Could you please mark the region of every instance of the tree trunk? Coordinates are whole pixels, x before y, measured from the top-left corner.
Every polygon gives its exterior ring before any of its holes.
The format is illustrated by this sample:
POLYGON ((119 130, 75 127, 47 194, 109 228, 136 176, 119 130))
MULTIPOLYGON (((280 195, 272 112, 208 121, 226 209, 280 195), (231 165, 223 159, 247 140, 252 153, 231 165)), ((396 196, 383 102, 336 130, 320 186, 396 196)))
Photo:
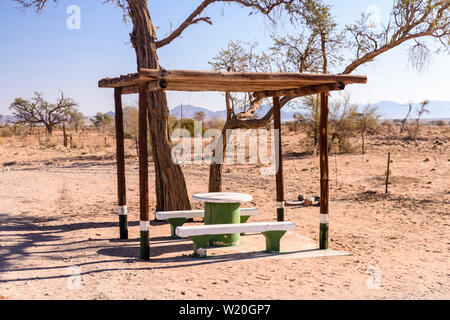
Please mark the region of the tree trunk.
MULTIPOLYGON (((210 165, 209 182, 209 186, 208 191, 211 192, 222 192, 222 183, 223 165, 225 157, 225 153, 227 142, 227 137, 226 133, 228 122, 229 121, 227 121, 224 126, 222 133, 222 137, 223 149, 221 163, 213 163, 210 165)), ((215 156, 216 155, 214 151, 213 156, 215 156)))
POLYGON ((50 125, 45 124, 45 125, 47 132, 48 135, 52 135, 53 131, 53 127, 50 125))
POLYGON ((63 122, 63 143, 64 147, 68 148, 67 147, 67 136, 65 128, 65 124, 63 122))
POLYGON ((209 186, 208 191, 211 192, 222 192, 222 182, 223 164, 217 164, 215 163, 210 165, 209 182, 209 186))
POLYGON ((362 153, 364 156, 365 152, 365 144, 364 135, 364 131, 362 131, 362 153))
MULTIPOLYGON (((168 127, 168 111, 166 95, 163 90, 149 92, 148 97, 149 111, 148 109, 150 136, 152 147, 152 152, 155 169, 155 182, 157 203, 156 207, 156 211, 187 210, 191 209, 185 180, 180 166, 173 163, 171 157, 171 144, 168 127)), ((133 31, 130 35, 131 42, 135 48, 137 59, 137 67, 155 69, 160 68, 157 55, 155 42, 156 36, 155 29, 152 22, 148 8, 147 0, 127 0, 130 10, 130 14, 133 24, 133 31)))
MULTIPOLYGON (((226 134, 232 115, 231 97, 229 92, 226 92, 225 97, 226 106, 227 112, 227 116, 226 121, 222 130, 222 134, 221 138, 222 144, 222 154, 221 163, 212 163, 210 166, 209 182, 209 186, 208 191, 211 192, 222 192, 222 182, 223 166, 228 138, 227 134, 226 134)), ((217 156, 214 150, 213 157, 217 156)), ((230 69, 227 70, 230 71, 230 69)), ((220 141, 217 142, 220 143, 220 141)))

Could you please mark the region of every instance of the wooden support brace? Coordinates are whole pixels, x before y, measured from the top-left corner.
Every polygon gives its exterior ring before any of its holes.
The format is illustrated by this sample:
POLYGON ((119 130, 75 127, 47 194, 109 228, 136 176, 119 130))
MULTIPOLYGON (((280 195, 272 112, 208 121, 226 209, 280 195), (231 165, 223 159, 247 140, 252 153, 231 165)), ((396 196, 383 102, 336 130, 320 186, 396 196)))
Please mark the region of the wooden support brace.
POLYGON ((139 86, 139 181, 140 203, 140 258, 148 261, 150 257, 149 238, 149 212, 148 169, 148 158, 147 135, 147 128, 148 100, 147 87, 145 84, 139 86))
POLYGON ((278 164, 278 168, 276 174, 276 189, 277 211, 277 221, 284 221, 284 197, 283 174, 282 152, 281 133, 281 114, 280 97, 273 97, 274 119, 274 129, 278 131, 278 142, 277 140, 278 147, 278 151, 276 159, 276 163, 278 164))
POLYGON ((128 239, 128 228, 127 213, 126 190, 125 167, 124 137, 123 119, 122 100, 121 96, 122 92, 122 88, 114 88, 115 108, 115 120, 116 142, 116 150, 117 172, 117 191, 118 199, 119 219, 120 239, 128 239))
POLYGON ((328 93, 321 93, 320 100, 321 105, 320 114, 320 132, 319 136, 320 142, 320 211, 321 217, 319 241, 319 245, 320 249, 328 249, 328 232, 329 228, 328 223, 329 201, 329 178, 328 155, 328 115, 329 111, 328 100, 328 93))

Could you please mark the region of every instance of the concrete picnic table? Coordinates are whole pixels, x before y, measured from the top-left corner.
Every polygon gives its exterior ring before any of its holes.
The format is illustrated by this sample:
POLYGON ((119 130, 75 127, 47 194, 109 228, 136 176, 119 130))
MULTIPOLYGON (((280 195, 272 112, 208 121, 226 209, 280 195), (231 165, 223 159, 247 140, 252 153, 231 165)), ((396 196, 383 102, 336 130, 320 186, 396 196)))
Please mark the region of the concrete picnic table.
MULTIPOLYGON (((240 213, 240 206, 241 202, 247 202, 252 200, 252 196, 248 194, 228 192, 212 192, 208 193, 200 193, 192 195, 194 200, 202 201, 205 203, 204 208, 205 215, 204 216, 204 221, 205 225, 214 224, 237 224, 241 222, 240 213)), ((234 233, 232 234, 216 235, 211 239, 210 244, 214 246, 229 246, 238 244, 240 239, 240 233, 234 233)))

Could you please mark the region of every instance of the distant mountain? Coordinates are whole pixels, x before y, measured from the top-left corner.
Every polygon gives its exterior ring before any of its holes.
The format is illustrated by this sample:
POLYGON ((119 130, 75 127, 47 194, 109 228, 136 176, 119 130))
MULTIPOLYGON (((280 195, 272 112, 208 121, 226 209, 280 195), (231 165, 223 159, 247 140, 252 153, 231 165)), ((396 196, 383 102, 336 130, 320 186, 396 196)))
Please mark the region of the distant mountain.
POLYGON ((194 106, 192 105, 187 104, 185 105, 180 105, 173 108, 169 111, 170 115, 171 115, 178 118, 193 118, 197 112, 204 112, 205 116, 205 120, 209 120, 213 118, 224 119, 226 118, 226 110, 218 111, 213 111, 203 107, 194 106))
MULTIPOLYGON (((204 112, 206 121, 212 118, 226 119, 226 110, 218 111, 212 111, 206 108, 190 105, 179 105, 170 110, 170 115, 180 118, 182 113, 182 118, 193 118, 196 112, 204 112)), ((383 119, 401 119, 405 117, 408 110, 409 104, 403 104, 392 101, 382 101, 372 104, 377 107, 377 112, 381 115, 383 119)), ((426 108, 431 113, 422 114, 422 119, 443 119, 450 118, 450 101, 430 101, 426 108)), ((281 119, 284 121, 290 121, 294 119, 293 117, 296 112, 288 110, 281 111, 281 119)), ((257 116, 261 117, 269 110, 270 106, 264 105, 257 110, 257 116)), ((415 118, 417 114, 416 108, 420 106, 420 103, 413 103, 413 108, 410 114, 410 118, 415 118)))
MULTIPOLYGON (((170 115, 179 118, 182 116, 184 118, 193 118, 196 112, 204 112, 205 116, 205 120, 209 120, 213 118, 224 119, 226 118, 226 110, 213 111, 203 107, 200 107, 187 104, 188 105, 179 105, 169 110, 170 115)), ((381 115, 383 119, 403 119, 407 113, 409 104, 403 104, 392 101, 382 101, 371 104, 377 107, 377 112, 381 115)), ((426 108, 430 113, 422 115, 422 119, 446 119, 450 118, 450 101, 430 101, 426 108)), ((281 111, 281 119, 284 121, 290 121, 294 119, 293 117, 296 112, 289 109, 285 109, 281 111)), ((15 117, 10 115, 0 115, 0 125, 4 125, 15 121, 15 117)), ((270 107, 267 105, 262 105, 257 112, 257 116, 260 117, 267 113, 270 107)), ((416 108, 420 106, 420 103, 413 103, 413 108, 410 115, 410 118, 415 118, 417 114, 416 108)), ((111 111, 106 113, 113 117, 116 115, 111 111)), ((85 117, 85 120, 89 121, 94 117, 85 117)))
POLYGON ((8 123, 11 123, 15 122, 16 119, 15 116, 7 115, 0 115, 0 125, 4 125, 8 123))
MULTIPOLYGON (((372 104, 377 107, 377 112, 385 119, 401 119, 405 117, 407 113, 409 108, 409 104, 402 104, 391 101, 380 101, 380 102, 372 104)), ((439 119, 450 118, 450 101, 430 101, 426 108, 430 112, 422 115, 422 119, 439 119)), ((421 103, 413 103, 413 107, 410 114, 410 118, 413 118, 417 116, 416 108, 420 107, 421 103)))
MULTIPOLYGON (((226 119, 226 110, 217 111, 213 111, 203 107, 199 107, 191 105, 180 105, 175 107, 170 110, 170 114, 175 117, 180 118, 180 117, 187 118, 193 118, 196 112, 204 112, 205 116, 205 120, 209 120, 213 118, 222 119, 226 119)), ((289 121, 293 119, 294 112, 285 111, 281 111, 281 119, 284 121, 289 121)), ((257 116, 263 116, 270 108, 270 106, 264 105, 259 108, 257 112, 257 116)))

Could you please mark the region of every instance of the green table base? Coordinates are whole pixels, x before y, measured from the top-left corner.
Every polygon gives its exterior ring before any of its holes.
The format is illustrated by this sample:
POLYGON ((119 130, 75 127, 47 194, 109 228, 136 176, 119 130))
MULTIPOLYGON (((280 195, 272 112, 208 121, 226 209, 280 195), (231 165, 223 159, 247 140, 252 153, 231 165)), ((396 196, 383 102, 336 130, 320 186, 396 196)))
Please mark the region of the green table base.
MULTIPOLYGON (((240 203, 213 203, 205 202, 205 214, 204 219, 205 225, 216 224, 238 224, 241 222, 240 209, 240 203)), ((227 246, 238 245, 240 238, 240 233, 232 233, 234 234, 215 235, 210 239, 209 244, 213 246, 227 246)))

